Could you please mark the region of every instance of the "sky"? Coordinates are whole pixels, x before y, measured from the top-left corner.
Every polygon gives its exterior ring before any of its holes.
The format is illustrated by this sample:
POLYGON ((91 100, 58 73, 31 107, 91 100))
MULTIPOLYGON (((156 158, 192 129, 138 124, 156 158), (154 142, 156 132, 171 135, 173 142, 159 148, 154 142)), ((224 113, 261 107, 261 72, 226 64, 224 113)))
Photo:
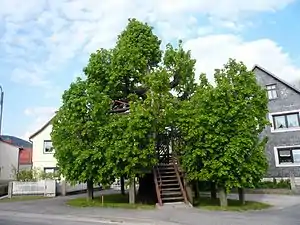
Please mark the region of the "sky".
POLYGON ((212 79, 214 69, 222 67, 230 57, 244 62, 250 69, 257 64, 272 72, 283 79, 294 84, 300 79, 300 47, 299 43, 300 27, 296 21, 300 21, 300 0, 254 0, 250 1, 230 0, 152 0, 146 1, 136 0, 9 0, 0 0, 0 84, 4 90, 3 133, 20 137, 26 139, 52 117, 55 111, 61 105, 61 96, 63 92, 77 76, 82 76, 82 69, 87 63, 90 54, 100 48, 110 48, 114 46, 117 36, 125 27, 129 18, 135 18, 147 22, 154 27, 154 32, 163 40, 163 44, 176 42, 182 38, 185 50, 191 50, 192 56, 197 60, 196 69, 197 74, 204 72, 212 79))

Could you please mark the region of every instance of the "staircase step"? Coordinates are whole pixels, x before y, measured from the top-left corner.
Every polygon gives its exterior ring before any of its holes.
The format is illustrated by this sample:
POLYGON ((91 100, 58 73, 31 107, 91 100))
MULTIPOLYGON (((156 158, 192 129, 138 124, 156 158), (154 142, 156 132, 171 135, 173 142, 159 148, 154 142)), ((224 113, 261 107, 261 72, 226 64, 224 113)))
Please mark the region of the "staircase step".
POLYGON ((172 178, 177 179, 177 176, 175 175, 161 175, 161 178, 172 178))
POLYGON ((176 173, 174 169, 172 169, 164 170, 166 169, 162 170, 160 169, 159 171, 160 175, 167 174, 176 174, 176 173))
POLYGON ((171 178, 167 179, 162 179, 161 182, 162 184, 173 183, 178 184, 178 180, 175 178, 171 178))
POLYGON ((182 194, 181 191, 171 192, 165 192, 163 191, 161 195, 164 196, 181 196, 182 198, 182 194))
POLYGON ((184 199, 181 195, 180 197, 162 197, 162 200, 165 201, 184 201, 184 199))
POLYGON ((176 179, 166 179, 162 180, 163 185, 165 183, 174 183, 178 184, 178 180, 176 179))
POLYGON ((179 183, 163 183, 161 184, 162 188, 167 187, 169 187, 173 186, 174 187, 175 186, 180 188, 180 187, 179 183))
POLYGON ((159 164, 158 167, 161 168, 174 168, 174 165, 172 164, 159 164))
POLYGON ((176 173, 174 169, 173 170, 161 171, 161 175, 165 174, 169 174, 167 175, 172 174, 176 175, 176 173))
POLYGON ((171 191, 169 192, 176 191, 181 191, 180 188, 179 184, 178 187, 174 188, 169 188, 165 187, 161 190, 164 191, 171 191))
POLYGON ((172 177, 177 179, 177 175, 175 174, 176 173, 172 174, 168 173, 170 174, 161 174, 160 177, 164 178, 162 177, 167 178, 171 178, 172 177))
POLYGON ((174 170, 174 167, 172 166, 160 166, 157 168, 161 171, 174 170))

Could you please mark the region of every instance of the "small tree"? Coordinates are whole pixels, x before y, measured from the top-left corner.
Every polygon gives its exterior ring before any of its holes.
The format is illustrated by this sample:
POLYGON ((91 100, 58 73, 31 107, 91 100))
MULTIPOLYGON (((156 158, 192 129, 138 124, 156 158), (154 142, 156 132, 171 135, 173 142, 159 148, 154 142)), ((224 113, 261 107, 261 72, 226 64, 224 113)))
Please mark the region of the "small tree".
POLYGON ((256 81, 256 77, 252 71, 247 70, 246 66, 242 63, 238 63, 234 60, 230 59, 224 68, 215 72, 215 87, 211 86, 207 81, 205 75, 201 75, 200 85, 189 103, 187 103, 189 111, 182 109, 183 120, 180 124, 181 129, 185 132, 185 146, 183 159, 183 163, 190 179, 204 180, 216 182, 218 187, 221 206, 227 206, 227 201, 226 192, 233 187, 243 188, 246 184, 251 186, 258 182, 266 172, 267 164, 265 153, 265 147, 266 139, 260 140, 259 135, 268 123, 266 116, 268 111, 267 106, 267 99, 265 91, 256 81))
POLYGON ((93 183, 109 184, 113 182, 114 178, 110 164, 106 162, 105 156, 107 144, 103 140, 105 137, 105 129, 109 121, 108 113, 110 108, 110 99, 105 95, 97 90, 93 84, 87 85, 87 82, 80 79, 72 83, 69 90, 65 91, 63 98, 63 103, 52 122, 53 126, 51 137, 56 150, 54 155, 58 162, 58 166, 61 173, 69 182, 87 182, 88 194, 89 199, 93 199, 93 183))

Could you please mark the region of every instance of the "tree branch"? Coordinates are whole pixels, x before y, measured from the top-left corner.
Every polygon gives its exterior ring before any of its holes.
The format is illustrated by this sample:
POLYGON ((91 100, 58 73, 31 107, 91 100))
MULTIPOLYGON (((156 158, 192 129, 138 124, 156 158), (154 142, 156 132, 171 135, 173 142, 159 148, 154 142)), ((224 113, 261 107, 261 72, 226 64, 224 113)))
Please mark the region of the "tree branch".
MULTIPOLYGON (((121 108, 118 108, 118 105, 115 109, 113 105, 113 109, 109 112, 112 113, 119 113, 126 112, 130 108, 128 104, 129 103, 124 100, 120 101, 114 101, 114 105, 116 103, 120 104, 119 107, 121 108), (123 104, 127 104, 126 106, 123 104)), ((130 92, 134 94, 135 94, 144 99, 146 98, 146 94, 149 89, 150 88, 144 87, 139 87, 134 90, 130 92)), ((175 72, 173 76, 173 80, 169 83, 169 87, 172 89, 179 85, 180 81, 180 77, 178 72, 175 72)), ((182 100, 186 99, 189 95, 189 94, 190 93, 186 92, 179 98, 182 100)))
MULTIPOLYGON (((180 81, 180 77, 178 72, 175 72, 173 76, 173 80, 169 83, 169 87, 172 89, 179 85, 180 81)), ((144 87, 138 87, 138 88, 132 91, 132 93, 138 95, 140 97, 144 98, 146 94, 149 89, 150 88, 144 87)))
POLYGON ((180 81, 180 78, 179 73, 180 72, 176 71, 173 76, 173 81, 171 81, 169 85, 171 89, 174 88, 179 85, 180 81))
POLYGON ((109 112, 111 113, 120 113, 125 112, 131 108, 129 106, 126 108, 114 109, 109 112))

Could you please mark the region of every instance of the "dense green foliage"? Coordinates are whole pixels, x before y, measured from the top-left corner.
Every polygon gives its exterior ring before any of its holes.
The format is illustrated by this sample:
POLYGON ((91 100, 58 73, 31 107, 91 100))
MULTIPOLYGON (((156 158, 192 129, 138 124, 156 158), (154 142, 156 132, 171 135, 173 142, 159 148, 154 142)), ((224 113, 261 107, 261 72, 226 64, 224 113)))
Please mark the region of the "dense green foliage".
POLYGON ((164 133, 167 127, 176 133, 177 138, 173 143, 182 160, 183 166, 190 180, 211 181, 228 190, 234 187, 254 186, 263 176, 267 166, 264 150, 266 139, 259 140, 259 136, 266 124, 267 102, 265 90, 258 85, 253 72, 249 71, 244 64, 231 60, 220 70, 215 70, 215 85, 210 85, 204 73, 200 77, 199 85, 195 85, 195 61, 191 57, 190 52, 184 50, 180 40, 177 49, 168 43, 164 52, 160 48, 161 40, 153 33, 153 28, 132 18, 125 29, 118 37, 115 47, 111 49, 100 49, 91 55, 88 63, 84 70, 85 80, 79 79, 71 84, 69 89, 65 91, 62 97, 63 102, 53 121, 52 139, 60 171, 65 178, 72 182, 100 183, 107 186, 119 177, 132 178, 151 170, 157 162, 156 149, 158 135, 164 133), (121 113, 113 113, 112 105, 115 100, 126 101, 130 106, 130 114, 119 108, 121 113))
POLYGON ((168 44, 164 53, 160 48, 161 42, 157 36, 153 34, 152 28, 146 24, 131 18, 126 28, 118 37, 116 45, 113 49, 100 49, 91 55, 88 64, 83 70, 86 76, 85 80, 77 79, 63 95, 63 103, 53 120, 53 128, 51 136, 56 150, 55 155, 61 172, 67 180, 75 182, 93 181, 104 185, 112 183, 116 177, 122 176, 130 178, 149 170, 157 163, 155 146, 157 138, 156 134, 163 132, 167 126, 174 122, 176 106, 179 98, 186 99, 192 94, 195 87, 194 80, 194 70, 195 60, 191 59, 190 53, 183 50, 182 44, 180 41, 177 49, 168 44), (111 113, 111 105, 113 100, 129 101, 130 113, 111 113), (177 96, 170 95, 171 91, 176 91, 177 96))
POLYGON ((261 86, 257 84, 255 76, 252 71, 247 70, 246 66, 233 60, 229 60, 222 70, 215 70, 215 87, 208 83, 205 75, 201 75, 200 80, 200 84, 190 101, 185 103, 180 112, 182 117, 179 121, 179 126, 183 134, 184 143, 182 151, 183 153, 183 165, 190 180, 204 180, 216 182, 219 187, 223 187, 228 190, 233 187, 238 187, 253 186, 262 178, 266 171, 267 167, 266 157, 264 152, 266 139, 260 139, 259 135, 268 123, 266 116, 267 112, 267 97, 265 91, 261 86))
POLYGON ((107 143, 102 140, 106 137, 106 125, 110 123, 108 114, 110 107, 110 99, 104 94, 97 90, 94 85, 87 85, 87 81, 79 79, 70 85, 70 89, 63 94, 63 104, 58 111, 52 123, 53 124, 52 137, 53 144, 56 150, 54 154, 58 161, 58 165, 60 172, 64 175, 66 179, 72 182, 88 182, 86 181, 100 182, 104 184, 110 183, 113 178, 112 168, 105 161, 105 151, 107 143))

